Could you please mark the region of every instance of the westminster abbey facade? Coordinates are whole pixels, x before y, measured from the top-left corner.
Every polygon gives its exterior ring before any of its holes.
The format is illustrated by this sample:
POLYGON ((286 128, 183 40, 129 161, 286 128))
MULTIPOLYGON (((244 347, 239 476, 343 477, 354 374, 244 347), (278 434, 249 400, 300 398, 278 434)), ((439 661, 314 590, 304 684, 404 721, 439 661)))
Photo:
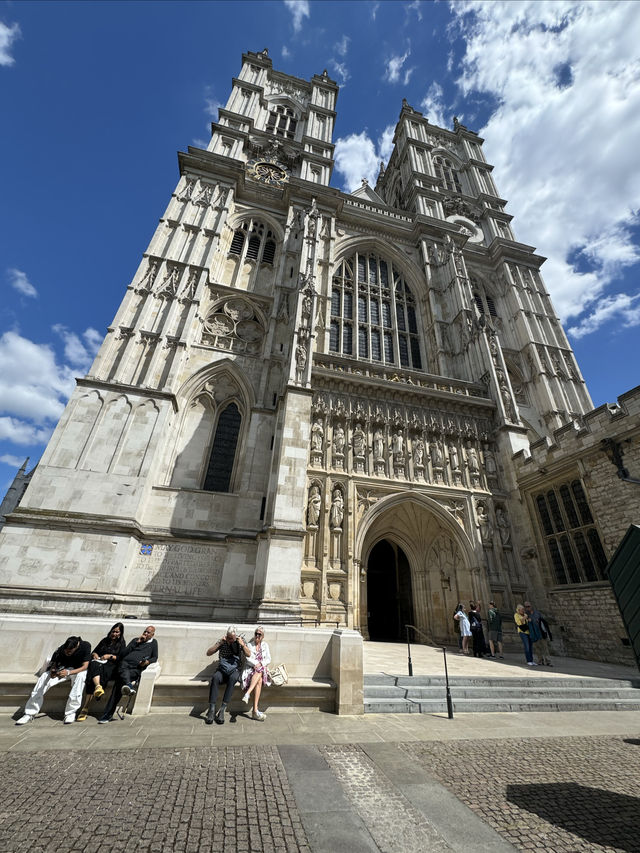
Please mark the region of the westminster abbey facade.
POLYGON ((132 615, 191 620, 312 620, 354 628, 370 639, 400 640, 408 623, 433 642, 453 641, 452 614, 458 601, 495 599, 506 614, 527 597, 552 614, 567 651, 581 652, 569 615, 596 594, 612 634, 608 659, 625 659, 619 620, 603 571, 627 524, 598 514, 609 501, 601 485, 615 479, 615 469, 598 445, 602 430, 631 436, 626 458, 637 455, 639 400, 633 392, 616 407, 593 411, 589 393, 539 272, 545 258, 517 240, 478 135, 455 120, 453 130, 440 128, 403 101, 392 156, 376 182, 346 194, 330 186, 337 87, 325 72, 306 81, 279 73, 265 51, 246 54, 206 151, 191 147, 180 156, 180 178, 91 369, 79 382, 21 502, 0 533, 1 608, 16 612, 132 615))

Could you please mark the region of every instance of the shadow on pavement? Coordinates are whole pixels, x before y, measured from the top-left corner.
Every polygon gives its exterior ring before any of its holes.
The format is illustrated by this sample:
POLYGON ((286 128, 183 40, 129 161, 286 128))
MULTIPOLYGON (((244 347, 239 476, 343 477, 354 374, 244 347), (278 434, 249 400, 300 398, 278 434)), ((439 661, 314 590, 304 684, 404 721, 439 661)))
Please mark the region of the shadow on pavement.
POLYGON ((507 786, 507 800, 521 808, 537 815, 549 823, 574 834, 589 842, 631 853, 637 853, 640 834, 640 799, 604 789, 587 787, 576 783, 538 783, 507 786))

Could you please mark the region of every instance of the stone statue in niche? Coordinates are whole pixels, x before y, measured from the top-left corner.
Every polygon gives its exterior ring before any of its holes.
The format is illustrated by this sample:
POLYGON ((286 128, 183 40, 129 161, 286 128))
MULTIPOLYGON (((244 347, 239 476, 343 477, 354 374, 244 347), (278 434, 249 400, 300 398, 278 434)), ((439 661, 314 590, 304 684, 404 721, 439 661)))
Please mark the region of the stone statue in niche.
POLYGON ((467 449, 467 463, 470 473, 475 475, 479 475, 479 466, 478 455, 476 450, 470 443, 467 449))
POLYGON ((510 545, 511 543, 511 528, 507 513, 505 509, 499 506, 496 510, 496 522, 501 542, 503 546, 510 545))
POLYGON ((432 464, 434 468, 442 468, 444 463, 444 459, 442 443, 440 440, 437 439, 431 442, 431 458, 432 464))
POLYGON ((334 530, 341 530, 344 516, 344 501, 341 489, 337 487, 333 489, 332 502, 330 512, 330 527, 334 530))
POLYGON ((495 456, 489 445, 485 445, 484 454, 484 458, 485 472, 489 480, 497 480, 498 476, 497 464, 496 461, 495 456))
POLYGON ((459 462, 458 451, 456 446, 452 441, 448 446, 449 459, 452 471, 455 471, 459 469, 459 462))
POLYGON ((312 426, 311 433, 311 442, 312 450, 318 452, 322 452, 323 446, 323 442, 324 430, 320 419, 315 419, 312 426))
POLYGON ((366 448, 365 435, 359 423, 356 426, 353 435, 353 452, 355 457, 364 457, 366 448))
POLYGON ((341 424, 337 424, 334 428, 333 437, 333 444, 335 453, 341 455, 344 453, 345 445, 345 434, 344 429, 341 424))
POLYGON ((401 460, 404 456, 404 439, 403 432, 401 428, 399 428, 394 435, 392 441, 392 447, 393 455, 395 460, 401 460))
POLYGON ((304 373, 307 362, 307 351, 306 347, 303 343, 299 343, 296 348, 295 356, 296 358, 296 377, 298 382, 304 381, 304 373))
POLYGON ((378 429, 374 433, 373 442, 373 446, 374 458, 377 460, 382 460, 384 457, 384 439, 382 430, 378 429))
POLYGON ((481 539, 483 545, 489 547, 493 544, 494 530, 492 522, 488 515, 486 507, 484 503, 480 502, 476 506, 481 539))
POLYGON ((413 462, 416 467, 424 467, 424 458, 425 446, 424 442, 422 438, 418 438, 414 443, 413 448, 413 462))
POLYGON ((319 487, 317 485, 313 485, 310 490, 309 495, 307 509, 307 522, 309 527, 317 527, 318 525, 320 515, 322 500, 319 487))

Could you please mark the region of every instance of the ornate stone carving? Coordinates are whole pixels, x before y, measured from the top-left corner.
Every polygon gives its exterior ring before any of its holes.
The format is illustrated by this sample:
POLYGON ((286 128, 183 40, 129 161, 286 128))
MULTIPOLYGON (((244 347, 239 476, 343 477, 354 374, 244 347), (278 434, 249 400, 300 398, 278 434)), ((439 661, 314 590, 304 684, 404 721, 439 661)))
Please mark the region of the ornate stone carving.
POLYGON ((342 489, 338 486, 333 488, 329 522, 330 528, 334 531, 341 531, 344 517, 344 499, 342 489))
POLYGON ((310 487, 307 505, 307 524, 309 528, 317 528, 319 523, 320 514, 322 505, 322 498, 319 485, 318 484, 314 484, 310 487))
POLYGON ((511 527, 506 509, 502 506, 498 506, 495 511, 496 519, 496 523, 500 539, 503 546, 511 546, 511 535, 512 537, 511 527))
POLYGON ((253 308, 249 302, 233 297, 215 308, 204 321, 201 342, 220 349, 257 356, 261 353, 264 335, 264 330, 253 308))
POLYGON ((493 544, 494 534, 494 529, 493 524, 489 516, 486 504, 482 501, 478 501, 476 504, 476 510, 481 540, 484 547, 491 548, 493 544))

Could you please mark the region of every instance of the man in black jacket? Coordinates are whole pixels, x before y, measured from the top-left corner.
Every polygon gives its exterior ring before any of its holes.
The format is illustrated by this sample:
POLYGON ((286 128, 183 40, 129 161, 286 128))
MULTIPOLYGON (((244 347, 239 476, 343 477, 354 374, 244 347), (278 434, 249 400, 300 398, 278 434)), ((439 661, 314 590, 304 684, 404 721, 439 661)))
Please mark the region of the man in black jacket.
POLYGON ((110 699, 99 722, 104 723, 111 721, 115 709, 123 693, 131 695, 136 693, 136 684, 144 670, 151 664, 158 660, 158 644, 154 637, 155 627, 150 625, 146 627, 140 636, 129 643, 119 664, 117 675, 110 699))

